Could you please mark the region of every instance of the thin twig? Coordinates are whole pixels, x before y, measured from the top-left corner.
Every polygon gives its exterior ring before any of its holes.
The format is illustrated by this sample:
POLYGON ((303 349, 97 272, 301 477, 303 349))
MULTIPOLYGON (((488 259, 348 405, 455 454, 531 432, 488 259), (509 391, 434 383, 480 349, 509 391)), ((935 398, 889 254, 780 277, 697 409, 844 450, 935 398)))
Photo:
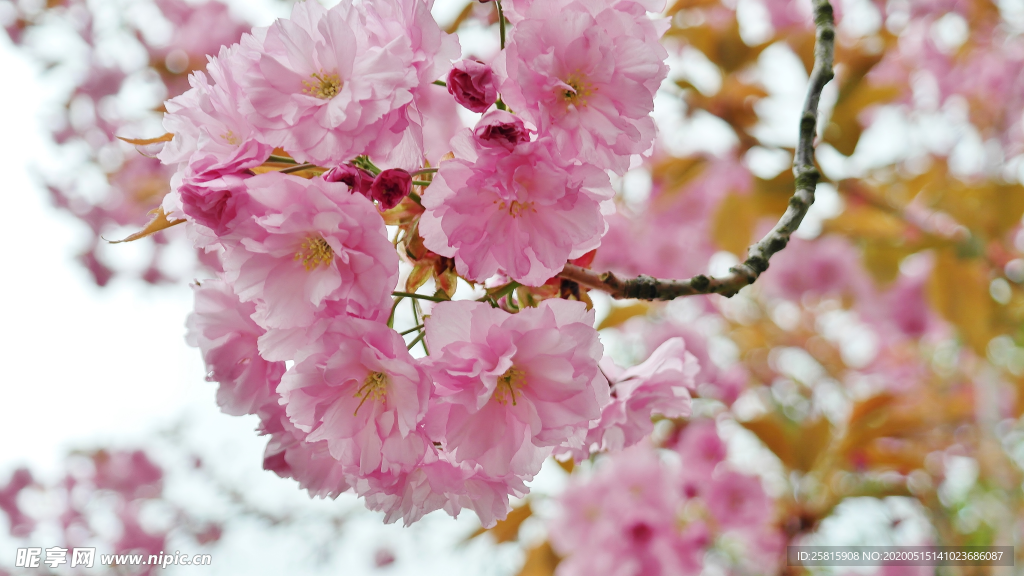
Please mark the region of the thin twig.
POLYGON ((814 18, 816 27, 815 60, 801 116, 799 139, 793 164, 796 186, 796 190, 786 211, 774 228, 762 239, 748 248, 748 255, 745 261, 730 269, 729 273, 719 278, 701 275, 685 280, 659 279, 644 275, 623 280, 611 272, 599 273, 571 264, 566 264, 559 276, 590 288, 604 291, 615 298, 634 298, 644 300, 670 300, 683 296, 715 293, 730 297, 746 286, 753 283, 768 267, 771 256, 785 248, 792 234, 799 226, 814 200, 815 190, 820 174, 813 162, 819 99, 823 88, 834 77, 833 66, 835 33, 833 11, 828 0, 814 0, 814 18))
POLYGON ((506 28, 505 19, 503 11, 501 4, 501 0, 496 0, 495 4, 497 8, 499 25, 500 37, 500 47, 503 51, 505 49, 506 41, 506 28))
POLYGON ((450 300, 438 297, 405 292, 399 292, 397 291, 392 293, 393 296, 405 297, 426 300, 434 302, 446 302, 450 300))
POLYGON ((290 167, 279 171, 281 173, 288 174, 318 167, 315 164, 309 163, 299 165, 290 167))
POLYGON ((425 335, 425 332, 421 332, 415 339, 408 344, 407 345, 407 349, 410 350, 423 339, 425 335))

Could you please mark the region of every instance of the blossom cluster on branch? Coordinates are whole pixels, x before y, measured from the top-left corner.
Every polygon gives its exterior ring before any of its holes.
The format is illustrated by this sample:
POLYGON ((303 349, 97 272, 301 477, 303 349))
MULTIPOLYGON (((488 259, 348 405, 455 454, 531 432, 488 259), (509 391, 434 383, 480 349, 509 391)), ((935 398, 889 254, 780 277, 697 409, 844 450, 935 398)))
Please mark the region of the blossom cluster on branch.
POLYGON ((259 414, 270 440, 265 466, 324 497, 352 489, 387 520, 413 522, 429 511, 473 509, 487 527, 507 516, 510 496, 522 497, 548 455, 585 460, 594 450, 623 449, 651 433, 651 416, 687 416, 697 363, 679 338, 666 344, 647 363, 624 372, 605 359, 588 304, 559 298, 518 299, 512 291, 544 286, 570 261, 598 248, 614 206, 609 173, 624 173, 632 156, 648 151, 654 142, 653 97, 667 72, 665 48, 658 42, 668 23, 648 15, 649 6, 632 0, 544 3, 506 2, 510 17, 505 48, 492 64, 461 60, 457 36, 441 31, 426 0, 347 0, 327 10, 313 0, 296 4, 290 17, 245 35, 191 77, 191 89, 166 103, 165 129, 173 135, 157 156, 176 170, 160 216, 169 224, 184 221, 196 245, 218 258, 220 278, 197 283, 189 339, 201 349, 225 412, 259 414), (444 270, 470 282, 492 286, 481 300, 450 300, 457 288, 451 281, 432 295, 395 291, 399 278, 399 252, 413 266, 446 262, 444 270), (432 169, 425 139, 430 137, 431 101, 449 98, 482 115, 474 129, 463 129, 450 138, 451 153, 432 169), (413 302, 417 325, 401 334, 394 328, 396 307, 405 298, 413 302), (415 359, 409 350, 421 341, 427 357, 415 359), (432 305, 420 318, 421 300, 432 305), (385 224, 399 225, 391 238, 385 224))

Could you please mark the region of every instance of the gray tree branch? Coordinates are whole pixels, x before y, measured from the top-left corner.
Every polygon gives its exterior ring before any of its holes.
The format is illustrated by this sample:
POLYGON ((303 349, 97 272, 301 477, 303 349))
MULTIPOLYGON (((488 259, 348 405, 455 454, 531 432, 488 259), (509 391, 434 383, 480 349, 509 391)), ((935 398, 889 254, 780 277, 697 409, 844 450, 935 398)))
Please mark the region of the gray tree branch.
POLYGON ((632 298, 644 300, 670 300, 683 296, 715 293, 730 297, 746 286, 753 283, 768 267, 770 258, 786 247, 792 234, 799 226, 814 200, 815 190, 820 174, 814 164, 814 145, 820 96, 824 87, 834 76, 833 68, 835 37, 833 10, 828 0, 814 0, 814 17, 816 29, 815 60, 802 110, 798 143, 793 164, 796 190, 785 213, 771 231, 759 241, 748 248, 748 255, 745 261, 730 269, 729 273, 721 277, 700 275, 684 280, 660 279, 642 275, 634 278, 622 279, 611 272, 599 273, 568 263, 558 276, 589 288, 601 290, 616 298, 632 298))

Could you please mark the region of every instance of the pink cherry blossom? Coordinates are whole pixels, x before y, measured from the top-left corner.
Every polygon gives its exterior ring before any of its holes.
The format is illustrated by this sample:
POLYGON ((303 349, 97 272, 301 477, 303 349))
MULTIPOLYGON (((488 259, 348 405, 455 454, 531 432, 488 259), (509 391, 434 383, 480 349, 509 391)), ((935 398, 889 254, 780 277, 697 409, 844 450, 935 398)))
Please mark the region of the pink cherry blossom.
POLYGON ((283 377, 279 390, 288 415, 297 428, 308 433, 307 442, 326 441, 332 455, 353 475, 365 475, 380 471, 394 474, 413 469, 423 458, 427 442, 416 428, 426 412, 431 384, 424 371, 411 356, 401 336, 385 324, 351 317, 339 317, 332 320, 295 365, 283 377))
POLYGON ((253 414, 275 396, 275 390, 285 370, 284 362, 268 362, 259 355, 256 341, 266 332, 250 318, 255 311, 254 303, 242 303, 227 284, 219 280, 208 280, 194 286, 195 310, 187 320, 188 332, 186 339, 189 344, 200 349, 208 372, 207 380, 218 382, 217 402, 224 412, 232 415, 253 414))
POLYGON ((691 403, 690 390, 695 389, 695 375, 701 370, 695 357, 686 350, 685 344, 681 338, 672 338, 659 347, 646 361, 627 370, 622 370, 606 356, 601 363, 603 373, 612 380, 612 401, 603 409, 600 423, 589 431, 585 445, 580 449, 573 451, 576 460, 581 461, 589 457, 592 450, 618 451, 638 443, 653 431, 652 417, 657 415, 669 418, 684 417, 690 415, 691 403))
POLYGON ((651 21, 643 6, 635 2, 558 0, 533 3, 516 25, 506 49, 495 63, 495 69, 505 78, 499 87, 503 100, 514 110, 530 119, 545 134, 550 134, 561 157, 567 161, 581 160, 621 174, 628 169, 631 155, 648 151, 654 142, 655 130, 653 118, 654 95, 668 71, 665 61, 669 55, 658 39, 667 27, 667 21, 651 21))
POLYGON ((164 128, 175 137, 162 148, 158 156, 165 164, 184 163, 188 174, 210 174, 206 179, 228 174, 238 174, 244 170, 263 163, 271 153, 273 147, 263 141, 242 111, 246 101, 238 81, 238 73, 247 66, 252 56, 237 45, 221 48, 217 57, 211 57, 206 72, 198 71, 190 76, 191 89, 181 95, 166 102, 167 112, 164 117, 164 128))
POLYGON ((254 317, 262 326, 269 328, 295 328, 308 326, 332 304, 351 314, 366 318, 377 318, 388 313, 391 305, 390 294, 398 280, 398 257, 386 234, 383 221, 371 202, 359 194, 353 194, 345 184, 327 182, 320 178, 310 180, 280 173, 267 173, 247 179, 247 188, 254 205, 259 208, 259 216, 252 219, 242 239, 229 245, 223 260, 226 278, 243 301, 255 301, 257 313, 254 317))
POLYGON ((261 424, 260 433, 271 436, 265 451, 263 466, 265 470, 272 471, 282 478, 292 478, 313 497, 333 498, 350 489, 343 464, 331 455, 326 441, 307 442, 307 434, 294 426, 286 415, 284 407, 276 403, 281 398, 275 395, 274 401, 265 405, 260 411, 261 424))
POLYGON ((568 259, 579 257, 597 247, 607 227, 602 209, 611 210, 612 191, 606 173, 591 165, 566 165, 554 158, 551 140, 522 143, 509 152, 501 148, 477 148, 468 130, 453 142, 460 158, 442 163, 422 202, 426 210, 420 222, 420 230, 427 248, 439 254, 454 258, 460 275, 480 282, 500 271, 526 285, 539 286, 559 272, 568 259))
POLYGON ((413 470, 397 475, 373 474, 357 480, 355 488, 357 493, 364 497, 368 509, 385 512, 385 523, 391 523, 401 519, 407 527, 429 512, 442 509, 451 516, 457 517, 463 509, 473 510, 484 527, 492 527, 500 520, 505 519, 510 509, 509 496, 524 497, 529 491, 522 479, 512 475, 501 478, 490 477, 478 467, 465 462, 459 464, 453 463, 450 455, 439 451, 430 445, 422 463, 413 470))
POLYGON ((282 146, 298 160, 333 166, 367 152, 389 156, 394 149, 409 152, 401 146, 409 130, 412 150, 402 160, 413 163, 424 154, 418 113, 409 113, 420 88, 429 85, 458 53, 457 39, 442 32, 430 14, 430 2, 419 0, 387 0, 357 4, 347 0, 328 10, 313 0, 295 4, 290 19, 281 20, 243 40, 243 45, 258 54, 256 62, 242 80, 251 103, 249 117, 271 143, 282 146))
POLYGON ((553 446, 580 446, 592 421, 599 419, 601 407, 608 402, 608 385, 597 365, 603 349, 593 327, 594 315, 583 303, 555 299, 543 301, 537 309, 527 309, 513 315, 483 303, 462 301, 439 303, 426 321, 426 340, 431 353, 427 366, 435 380, 435 391, 440 402, 430 434, 457 463, 471 462, 492 478, 513 474, 526 478, 534 476, 553 446))

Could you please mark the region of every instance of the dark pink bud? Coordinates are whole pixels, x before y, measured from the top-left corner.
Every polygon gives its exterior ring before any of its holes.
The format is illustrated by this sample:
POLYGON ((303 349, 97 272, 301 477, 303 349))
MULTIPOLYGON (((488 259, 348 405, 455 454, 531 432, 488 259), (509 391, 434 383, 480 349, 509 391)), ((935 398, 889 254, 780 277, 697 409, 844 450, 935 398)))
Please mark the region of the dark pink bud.
POLYGON ((233 225, 239 214, 248 202, 248 195, 240 178, 224 178, 210 183, 185 181, 179 189, 183 212, 196 222, 212 230, 219 236, 225 235, 233 229, 233 225))
POLYGON ((371 198, 370 190, 374 180, 373 174, 365 170, 349 164, 344 164, 331 169, 322 176, 325 181, 330 182, 341 182, 347 184, 353 192, 358 192, 369 199, 371 198))
POLYGON ((529 132, 520 118, 508 112, 500 110, 492 110, 481 118, 474 130, 474 137, 480 146, 491 148, 503 148, 509 151, 513 150, 519 143, 528 142, 530 138, 529 132))
POLYGON ((374 200, 378 201, 382 210, 387 210, 396 206, 411 192, 412 178, 409 172, 399 169, 389 169, 381 172, 372 183, 371 195, 374 200))
POLYGON ((490 66, 474 60, 461 60, 454 65, 447 78, 447 88, 459 104, 474 112, 485 112, 497 99, 497 93, 492 70, 490 66))

